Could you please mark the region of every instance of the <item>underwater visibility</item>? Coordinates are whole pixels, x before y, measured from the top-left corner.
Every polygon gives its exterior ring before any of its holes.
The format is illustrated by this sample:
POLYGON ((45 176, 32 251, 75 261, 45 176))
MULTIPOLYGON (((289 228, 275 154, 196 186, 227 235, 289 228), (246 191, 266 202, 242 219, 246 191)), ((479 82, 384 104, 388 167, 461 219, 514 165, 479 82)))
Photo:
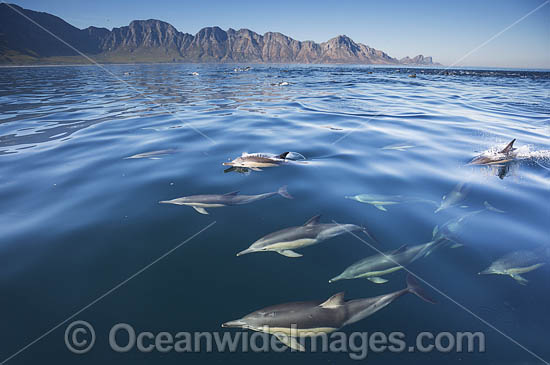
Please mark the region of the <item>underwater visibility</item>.
POLYGON ((0 361, 21 365, 49 355, 59 363, 192 363, 281 364, 357 363, 358 344, 375 333, 390 341, 382 351, 372 350, 360 358, 373 364, 423 363, 504 364, 542 364, 550 362, 547 332, 550 328, 550 138, 550 72, 531 70, 450 69, 371 66, 154 64, 142 65, 73 66, 0 68, 0 222, 1 338, 0 361), (461 351, 457 345, 463 333, 477 333, 473 351, 461 351), (93 327, 68 335, 75 320, 93 327), (239 343, 232 351, 220 346, 221 336, 239 343), (79 354, 66 342, 94 345, 79 354), (191 346, 184 334, 206 333, 191 346), (269 350, 253 350, 253 341, 270 343, 269 350), (324 352, 314 346, 324 339, 330 344, 324 352), (255 334, 262 336, 242 347, 255 334), (431 340, 436 347, 422 350, 431 340), (333 342, 339 336, 350 341, 333 342))

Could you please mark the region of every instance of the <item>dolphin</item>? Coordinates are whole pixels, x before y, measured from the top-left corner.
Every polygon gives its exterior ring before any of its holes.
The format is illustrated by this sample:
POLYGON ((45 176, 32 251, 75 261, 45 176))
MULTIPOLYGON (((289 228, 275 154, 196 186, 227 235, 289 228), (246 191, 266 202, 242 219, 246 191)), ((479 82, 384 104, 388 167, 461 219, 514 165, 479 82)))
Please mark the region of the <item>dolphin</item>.
POLYGON ((486 201, 482 204, 484 204, 485 208, 470 212, 449 220, 440 226, 438 225, 435 226, 432 232, 432 241, 445 240, 453 242, 454 244, 452 248, 458 247, 463 245, 458 239, 457 235, 462 229, 464 222, 482 212, 487 211, 491 211, 499 213, 505 213, 505 211, 496 208, 486 201))
POLYGON ((365 278, 370 281, 379 284, 386 283, 388 280, 381 277, 399 270, 420 258, 427 256, 435 250, 448 243, 448 241, 439 238, 438 240, 410 247, 404 245, 396 250, 370 256, 358 261, 347 268, 339 275, 329 280, 330 283, 340 280, 348 279, 365 278))
POLYGON ((478 273, 479 275, 492 274, 507 275, 516 280, 519 284, 526 285, 529 281, 520 275, 537 269, 546 264, 550 261, 550 246, 546 246, 533 250, 518 250, 505 255, 495 261, 486 269, 478 273))
POLYGON ((468 194, 470 190, 470 186, 464 182, 462 182, 457 184, 453 190, 449 193, 443 196, 440 203, 439 207, 433 212, 436 213, 449 208, 458 204, 464 200, 468 194))
POLYGON ((378 209, 383 211, 387 211, 386 206, 391 205, 395 205, 405 203, 429 203, 437 206, 437 203, 433 201, 419 198, 405 197, 401 195, 395 195, 373 194, 367 193, 369 194, 360 194, 352 196, 345 196, 346 200, 347 199, 355 200, 359 202, 372 205, 378 209))
POLYGON ((286 185, 279 188, 277 192, 272 192, 255 195, 239 195, 239 191, 235 191, 220 195, 216 194, 188 196, 165 201, 161 201, 158 203, 181 205, 191 206, 198 212, 202 214, 209 214, 205 208, 211 208, 246 204, 265 199, 278 194, 287 199, 294 199, 288 192, 286 185))
POLYGON ((163 156, 174 153, 178 150, 175 149, 168 149, 164 150, 159 150, 141 153, 126 157, 123 159, 143 159, 141 158, 159 159, 163 156))
POLYGON ((414 294, 423 300, 432 303, 436 303, 423 290, 416 279, 409 274, 407 278, 407 287, 399 291, 375 297, 344 301, 344 292, 338 293, 323 301, 294 302, 276 305, 264 308, 251 313, 239 319, 223 323, 222 328, 240 328, 272 334, 278 338, 282 343, 291 348, 300 351, 305 351, 304 346, 300 343, 299 338, 312 337, 330 333, 350 324, 360 321, 387 306, 395 300, 408 293, 414 294))
POLYGON ((507 144, 505 148, 500 151, 496 152, 485 152, 473 158, 467 165, 482 165, 501 164, 506 163, 512 161, 515 157, 515 153, 517 149, 513 147, 514 143, 517 139, 513 139, 512 141, 507 144))
POLYGON ((291 152, 286 152, 275 156, 271 156, 263 154, 250 154, 244 153, 239 157, 230 162, 225 162, 222 164, 226 166, 230 166, 233 168, 247 168, 256 171, 261 171, 261 168, 272 167, 277 166, 285 162, 286 157, 291 152))
POLYGON ((359 230, 363 231, 370 239, 376 242, 368 232, 365 227, 358 226, 353 224, 319 223, 320 215, 316 215, 301 226, 291 227, 274 232, 263 237, 254 242, 250 247, 238 253, 237 256, 255 252, 273 251, 288 257, 299 257, 304 256, 292 250, 316 244, 347 232, 359 230))

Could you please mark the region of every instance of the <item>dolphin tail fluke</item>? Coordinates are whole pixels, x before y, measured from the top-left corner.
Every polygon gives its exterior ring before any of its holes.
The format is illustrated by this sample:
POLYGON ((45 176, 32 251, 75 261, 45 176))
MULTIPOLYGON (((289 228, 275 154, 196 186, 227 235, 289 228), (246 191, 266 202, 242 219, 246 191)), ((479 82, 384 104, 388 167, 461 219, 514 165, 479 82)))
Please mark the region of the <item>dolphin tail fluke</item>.
POLYGON ((420 285, 416 278, 412 275, 409 272, 406 279, 408 292, 409 292, 414 294, 423 300, 429 303, 433 304, 438 303, 428 295, 420 285))
POLYGON ((287 199, 293 199, 295 198, 291 195, 289 193, 287 189, 287 185, 283 185, 285 186, 280 187, 277 192, 278 194, 287 199))

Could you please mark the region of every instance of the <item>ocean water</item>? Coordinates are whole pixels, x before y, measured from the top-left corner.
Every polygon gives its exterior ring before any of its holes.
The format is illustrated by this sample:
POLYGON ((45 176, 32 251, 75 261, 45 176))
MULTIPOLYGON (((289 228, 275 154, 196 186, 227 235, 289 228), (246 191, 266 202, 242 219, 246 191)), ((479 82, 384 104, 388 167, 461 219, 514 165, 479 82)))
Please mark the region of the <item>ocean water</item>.
MULTIPOLYGON (((437 251, 407 267, 433 287, 423 286, 439 303, 432 305, 408 294, 370 317, 341 329, 345 332, 403 332, 412 346, 418 332, 482 332, 485 337, 485 352, 370 352, 365 360, 372 364, 538 364, 549 360, 550 264, 524 275, 530 282, 522 286, 506 275, 476 275, 505 253, 550 244, 550 73, 541 71, 408 69, 384 67, 255 65, 247 72, 235 72, 232 65, 110 65, 103 69, 93 66, 0 68, 0 360, 14 365, 43 361, 59 364, 110 362, 120 364, 168 363, 295 364, 358 363, 343 352, 208 352, 114 351, 109 343, 109 332, 116 323, 127 323, 138 333, 216 332, 236 334, 238 330, 221 328, 221 324, 267 306, 291 301, 322 300, 344 290, 348 299, 372 297, 404 288, 405 271, 387 275, 388 284, 375 284, 363 279, 327 282, 357 260, 376 253, 362 234, 345 234, 299 251, 305 256, 291 259, 272 252, 235 256, 260 237, 286 227, 300 225, 318 213, 322 221, 365 225, 380 243, 374 248, 384 251, 431 241, 434 226, 483 208, 485 200, 505 213, 486 210, 463 221, 457 237, 464 247, 437 251), (246 205, 208 209, 209 215, 198 214, 192 207, 158 204, 162 200, 197 194, 221 194, 237 190, 246 195, 275 191, 284 184, 294 197, 293 201, 277 196, 246 205), (386 206, 387 211, 343 197, 366 193, 400 195, 439 202, 459 184, 468 184, 468 196, 450 208, 434 214, 435 204, 413 202, 386 206), (305 160, 247 173, 226 172, 222 164, 245 153, 281 153, 287 150, 304 156, 305 160), (66 328, 75 320, 90 322, 96 332, 94 348, 82 355, 69 351, 65 340, 66 328), (471 166, 466 163, 477 154, 502 148, 515 137, 519 159, 504 166, 471 166), (146 158, 126 158, 158 150, 169 150, 146 158)), ((129 338, 119 334, 121 345, 129 338)))

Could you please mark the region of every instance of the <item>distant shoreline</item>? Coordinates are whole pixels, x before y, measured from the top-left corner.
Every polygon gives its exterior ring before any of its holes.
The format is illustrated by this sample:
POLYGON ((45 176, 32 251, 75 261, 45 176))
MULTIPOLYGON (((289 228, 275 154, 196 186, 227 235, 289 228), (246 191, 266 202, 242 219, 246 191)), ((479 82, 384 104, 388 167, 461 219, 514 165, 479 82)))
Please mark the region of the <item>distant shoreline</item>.
POLYGON ((96 62, 98 64, 90 63, 84 63, 32 64, 10 65, 0 65, 0 69, 23 68, 60 67, 97 67, 97 64, 103 66, 118 66, 163 65, 192 65, 201 66, 206 65, 211 66, 215 65, 220 66, 232 66, 255 65, 260 66, 313 67, 350 67, 373 68, 415 69, 438 69, 447 71, 458 70, 493 71, 513 71, 536 72, 550 72, 550 69, 538 68, 519 68, 505 67, 483 66, 456 66, 449 68, 443 65, 392 65, 376 64, 326 63, 252 63, 236 63, 214 62, 150 62, 128 63, 106 63, 96 62))

